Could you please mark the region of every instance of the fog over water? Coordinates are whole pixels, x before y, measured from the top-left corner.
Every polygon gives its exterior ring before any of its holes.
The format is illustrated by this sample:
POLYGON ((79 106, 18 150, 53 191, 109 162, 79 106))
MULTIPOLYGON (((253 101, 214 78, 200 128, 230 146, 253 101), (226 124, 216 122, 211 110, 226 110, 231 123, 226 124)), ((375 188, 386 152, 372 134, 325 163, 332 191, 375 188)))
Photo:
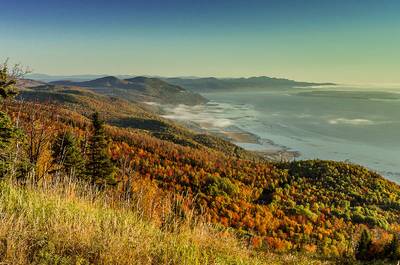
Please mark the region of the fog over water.
POLYGON ((300 159, 318 159, 346 160, 366 166, 381 173, 393 181, 400 183, 400 90, 392 89, 365 89, 358 87, 343 87, 338 86, 333 88, 317 88, 236 92, 222 92, 204 93, 203 95, 211 100, 207 105, 190 107, 181 105, 177 107, 168 109, 166 117, 177 120, 194 122, 210 130, 244 130, 259 136, 261 140, 259 144, 238 143, 246 148, 261 150, 274 148, 267 140, 271 140, 276 144, 275 148, 283 146, 301 153, 300 159))

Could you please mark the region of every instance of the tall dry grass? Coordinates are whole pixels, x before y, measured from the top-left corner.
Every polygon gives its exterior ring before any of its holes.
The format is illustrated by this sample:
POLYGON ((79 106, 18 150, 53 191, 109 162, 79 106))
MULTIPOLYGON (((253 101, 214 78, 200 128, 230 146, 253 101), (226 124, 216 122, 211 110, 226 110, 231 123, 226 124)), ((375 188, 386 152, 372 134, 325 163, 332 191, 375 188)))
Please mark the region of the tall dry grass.
POLYGON ((0 181, 0 261, 6 264, 323 264, 321 262, 291 255, 260 254, 245 247, 229 232, 215 229, 204 223, 186 205, 191 204, 183 197, 155 196, 156 189, 150 182, 137 182, 128 201, 117 198, 113 192, 99 191, 87 184, 70 178, 64 178, 55 182, 42 182, 38 184, 34 181, 22 185, 9 180, 0 181))
POLYGON ((0 259, 4 262, 11 264, 174 264, 252 264, 259 263, 231 237, 213 231, 209 227, 198 222, 194 226, 190 216, 184 220, 174 218, 172 209, 175 202, 167 201, 157 201, 155 196, 150 198, 152 187, 144 185, 134 193, 133 200, 128 203, 116 201, 112 194, 96 190, 88 185, 68 179, 54 183, 19 185, 10 181, 1 181, 0 186, 0 259), (156 211, 163 209, 156 217, 156 211), (158 221, 152 223, 151 218, 158 221))

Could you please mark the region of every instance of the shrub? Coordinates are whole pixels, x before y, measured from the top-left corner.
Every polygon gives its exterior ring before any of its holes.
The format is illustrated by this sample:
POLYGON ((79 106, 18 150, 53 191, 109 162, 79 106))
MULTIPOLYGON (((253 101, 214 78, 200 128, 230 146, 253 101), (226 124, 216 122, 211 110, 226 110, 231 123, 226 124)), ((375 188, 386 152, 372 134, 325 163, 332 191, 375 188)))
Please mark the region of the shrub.
POLYGON ((209 176, 207 180, 208 185, 207 186, 207 193, 212 196, 221 196, 232 197, 239 193, 239 188, 234 183, 233 184, 229 178, 216 176, 209 176))

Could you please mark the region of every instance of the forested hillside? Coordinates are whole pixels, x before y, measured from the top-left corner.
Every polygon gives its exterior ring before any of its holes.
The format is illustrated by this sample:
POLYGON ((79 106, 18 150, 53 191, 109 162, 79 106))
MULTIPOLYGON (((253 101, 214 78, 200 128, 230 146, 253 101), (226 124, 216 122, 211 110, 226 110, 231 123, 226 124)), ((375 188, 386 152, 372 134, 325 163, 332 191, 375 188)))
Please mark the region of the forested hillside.
POLYGON ((56 105, 60 105, 64 108, 88 117, 95 112, 99 112, 108 124, 114 125, 119 127, 136 129, 161 139, 170 141, 180 145, 198 148, 203 147, 218 150, 226 154, 238 157, 256 160, 260 159, 260 157, 222 139, 209 134, 202 134, 196 133, 168 120, 161 117, 150 108, 149 105, 135 101, 127 100, 122 97, 112 97, 105 95, 96 93, 83 87, 43 84, 38 86, 28 87, 21 88, 17 99, 24 101, 56 105))
MULTIPOLYGON (((0 168, 3 179, 13 179, 21 185, 28 183, 45 185, 66 177, 87 183, 103 193, 111 194, 116 201, 128 203, 132 201, 141 187, 152 187, 151 197, 170 195, 181 199, 171 207, 175 218, 186 220, 189 214, 221 231, 232 234, 257 253, 276 252, 311 253, 341 260, 399 259, 399 243, 397 235, 400 231, 400 187, 379 175, 360 166, 340 162, 315 160, 280 163, 266 161, 227 142, 208 136, 207 142, 193 132, 161 118, 141 105, 72 86, 58 85, 46 85, 22 90, 18 100, 10 98, 14 82, 5 68, 0 77, 3 98, 9 98, 2 101, 0 123, 2 130, 0 135, 1 161, 0 168)), ((161 228, 168 222, 168 215, 157 222, 161 228)), ((146 212, 152 209, 141 209, 146 212)))

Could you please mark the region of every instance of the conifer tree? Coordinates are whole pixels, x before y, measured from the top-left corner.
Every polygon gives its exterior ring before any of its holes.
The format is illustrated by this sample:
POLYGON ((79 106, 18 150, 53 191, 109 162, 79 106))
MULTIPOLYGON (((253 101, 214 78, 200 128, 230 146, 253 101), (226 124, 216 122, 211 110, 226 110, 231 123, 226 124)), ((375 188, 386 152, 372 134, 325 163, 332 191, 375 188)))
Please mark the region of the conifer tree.
POLYGON ((68 131, 67 132, 61 133, 57 136, 52 146, 52 155, 54 160, 57 164, 61 165, 61 170, 70 176, 72 174, 79 177, 82 177, 84 172, 84 161, 76 139, 72 133, 68 131))
MULTIPOLYGON (((5 113, 0 111, 0 150, 5 150, 15 135, 16 131, 9 117, 5 113)), ((0 102, 5 99, 13 95, 13 91, 16 80, 12 78, 8 75, 8 69, 6 64, 0 67, 0 102)))
POLYGON ((372 242, 371 235, 369 231, 365 228, 362 231, 361 236, 356 248, 356 252, 355 255, 357 260, 368 260, 370 259, 369 252, 372 242))
POLYGON ((9 146, 10 143, 17 133, 17 130, 13 125, 10 119, 5 113, 1 112, 0 113, 0 149, 4 149, 9 146))
POLYGON ((20 134, 20 131, 16 128, 14 126, 9 117, 4 113, 0 111, 0 176, 2 177, 6 176, 10 169, 11 164, 13 160, 12 158, 15 153, 15 149, 13 153, 13 144, 20 134))
POLYGON ((93 183, 102 186, 115 184, 114 173, 115 175, 115 169, 108 153, 108 142, 105 133, 104 126, 104 122, 100 118, 97 112, 92 115, 92 135, 89 141, 89 155, 87 167, 87 174, 90 178, 93 183))
POLYGON ((16 78, 9 74, 9 70, 6 62, 4 64, 0 66, 0 97, 4 99, 16 95, 16 87, 15 89, 16 82, 16 78))
MULTIPOLYGON (((10 168, 10 164, 12 161, 11 156, 15 153, 15 149, 12 153, 12 143, 16 140, 18 135, 20 135, 20 131, 16 128, 9 117, 5 113, 0 111, 0 175, 1 177, 5 176, 10 168)), ((15 86, 16 82, 16 77, 10 74, 8 69, 7 62, 0 66, 0 104, 3 100, 16 95, 16 90, 15 86)))

